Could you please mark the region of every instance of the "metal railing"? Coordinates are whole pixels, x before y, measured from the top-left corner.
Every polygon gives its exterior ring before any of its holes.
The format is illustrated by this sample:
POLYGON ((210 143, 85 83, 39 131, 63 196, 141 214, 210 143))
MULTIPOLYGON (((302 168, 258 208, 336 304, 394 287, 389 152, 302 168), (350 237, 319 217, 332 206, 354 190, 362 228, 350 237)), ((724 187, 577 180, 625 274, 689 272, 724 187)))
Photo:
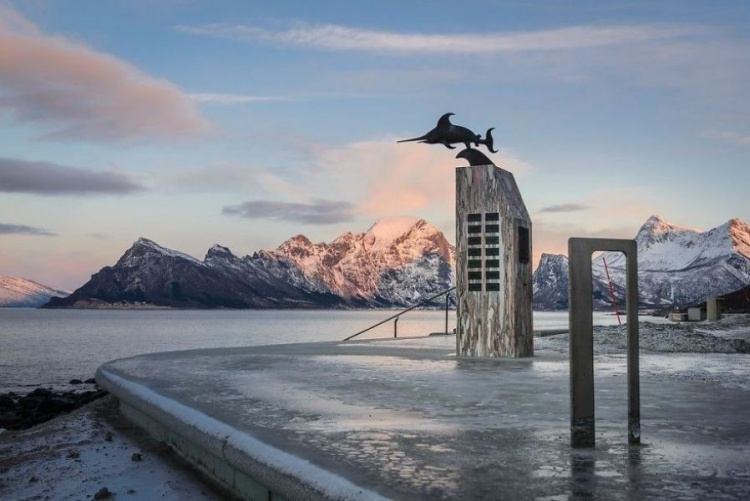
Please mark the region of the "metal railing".
POLYGON ((417 304, 410 307, 375 324, 352 335, 344 339, 343 341, 347 341, 353 338, 371 330, 392 320, 394 320, 394 338, 397 338, 397 327, 399 318, 403 315, 413 310, 430 302, 439 297, 444 295, 446 296, 445 307, 445 334, 448 335, 449 303, 449 298, 448 294, 456 288, 452 287, 428 298, 417 304))

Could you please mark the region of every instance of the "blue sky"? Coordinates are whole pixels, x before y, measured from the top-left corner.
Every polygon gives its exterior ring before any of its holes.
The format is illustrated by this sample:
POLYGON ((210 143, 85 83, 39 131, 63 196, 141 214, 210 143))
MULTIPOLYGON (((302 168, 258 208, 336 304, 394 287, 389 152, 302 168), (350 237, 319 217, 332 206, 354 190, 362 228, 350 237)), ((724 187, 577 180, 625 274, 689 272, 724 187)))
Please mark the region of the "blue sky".
POLYGON ((199 257, 216 242, 240 255, 275 246, 299 232, 316 241, 329 240, 346 231, 362 232, 380 217, 410 215, 426 218, 453 239, 453 167, 464 164, 443 147, 394 143, 428 131, 443 112, 455 112, 454 122, 481 132, 495 126, 496 163, 514 173, 534 222, 534 254, 563 252, 569 236, 632 237, 651 213, 694 228, 710 228, 735 217, 750 221, 746 192, 750 182, 750 102, 746 90, 750 75, 750 3, 738 1, 547 2, 493 1, 334 2, 74 1, 0 2, 0 274, 30 278, 53 286, 75 289, 102 266, 112 264, 139 235, 199 257))

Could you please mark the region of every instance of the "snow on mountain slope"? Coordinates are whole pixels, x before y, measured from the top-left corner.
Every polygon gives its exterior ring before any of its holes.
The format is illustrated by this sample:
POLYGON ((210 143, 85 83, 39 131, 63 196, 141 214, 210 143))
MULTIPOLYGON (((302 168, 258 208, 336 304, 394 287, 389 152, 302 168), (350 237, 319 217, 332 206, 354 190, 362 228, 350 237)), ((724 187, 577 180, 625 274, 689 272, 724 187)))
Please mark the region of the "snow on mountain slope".
POLYGON ((447 241, 442 233, 423 219, 403 217, 381 219, 364 233, 357 234, 347 233, 330 242, 313 244, 306 237, 299 235, 283 243, 273 254, 286 257, 296 262, 308 278, 323 284, 334 293, 346 298, 357 298, 378 303, 409 304, 446 289, 454 283, 453 267, 455 262, 455 249, 447 241))
MULTIPOLYGON (((658 216, 651 216, 640 229, 635 238, 638 250, 639 292, 641 304, 660 307, 683 306, 698 303, 713 295, 722 295, 750 284, 750 225, 735 218, 713 229, 703 232, 675 225, 658 216)), ((605 260, 618 298, 623 298, 625 289, 625 258, 622 253, 606 252, 595 258, 592 264, 595 299, 604 308, 608 299, 606 294, 608 283, 604 264, 605 260)), ((539 294, 538 304, 546 308, 554 308, 553 304, 542 299, 563 294, 559 277, 549 280, 535 274, 535 294, 539 294)))
POLYGON ((49 307, 88 307, 118 303, 143 303, 164 306, 194 308, 217 307, 248 308, 302 308, 354 306, 408 306, 448 288, 454 283, 453 266, 456 252, 439 230, 419 218, 395 218, 380 220, 366 232, 358 234, 347 233, 330 242, 314 244, 302 234, 291 238, 274 251, 258 251, 249 256, 239 257, 223 246, 215 245, 208 251, 204 261, 161 246, 150 240, 141 238, 128 249, 114 266, 103 268, 68 298, 51 301, 49 307))
POLYGON ((63 297, 68 295, 68 292, 54 289, 26 279, 0 276, 0 307, 25 307, 34 308, 42 305, 48 302, 51 297, 63 297))

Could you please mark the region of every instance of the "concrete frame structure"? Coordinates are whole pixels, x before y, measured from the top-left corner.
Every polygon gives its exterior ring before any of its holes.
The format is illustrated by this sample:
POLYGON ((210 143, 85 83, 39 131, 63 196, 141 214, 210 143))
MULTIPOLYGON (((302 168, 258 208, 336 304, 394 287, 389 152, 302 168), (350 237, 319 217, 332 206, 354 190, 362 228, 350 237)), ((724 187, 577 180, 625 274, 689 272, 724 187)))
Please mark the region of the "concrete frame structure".
POLYGON ((597 251, 612 251, 623 252, 626 257, 627 363, 628 391, 628 444, 640 444, 640 395, 639 372, 638 306, 637 247, 635 240, 578 238, 570 238, 568 242, 569 268, 569 342, 571 409, 571 446, 576 447, 593 447, 595 442, 594 377, 592 282, 592 254, 597 251))
POLYGON ((456 169, 456 273, 457 321, 456 352, 458 356, 489 357, 520 357, 533 356, 532 281, 531 248, 531 220, 512 174, 493 165, 475 165, 456 169))
POLYGON ((716 321, 721 320, 722 316, 722 307, 721 303, 724 299, 717 297, 709 297, 707 300, 707 304, 706 308, 707 310, 706 319, 710 321, 716 321))

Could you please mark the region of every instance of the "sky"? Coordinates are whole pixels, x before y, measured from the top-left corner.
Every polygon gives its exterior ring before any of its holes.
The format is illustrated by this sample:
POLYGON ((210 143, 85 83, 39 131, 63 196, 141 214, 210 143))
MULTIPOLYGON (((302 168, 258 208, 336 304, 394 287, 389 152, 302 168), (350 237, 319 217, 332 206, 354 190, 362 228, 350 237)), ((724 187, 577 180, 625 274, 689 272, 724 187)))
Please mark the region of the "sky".
POLYGON ((273 247, 300 233, 315 241, 329 241, 346 232, 364 232, 379 218, 406 215, 424 218, 454 239, 455 167, 466 165, 444 146, 395 142, 427 132, 444 112, 454 112, 453 122, 483 134, 491 126, 499 153, 488 155, 498 166, 513 172, 532 218, 534 260, 544 253, 565 253, 569 236, 631 238, 652 213, 691 229, 709 229, 736 217, 749 222, 750 150, 750 2, 742 1, 462 1, 276 1, 122 0, 0 1, 0 275, 23 277, 69 291, 78 288, 103 266, 112 265, 140 236, 200 258, 217 242, 240 256, 273 247))

